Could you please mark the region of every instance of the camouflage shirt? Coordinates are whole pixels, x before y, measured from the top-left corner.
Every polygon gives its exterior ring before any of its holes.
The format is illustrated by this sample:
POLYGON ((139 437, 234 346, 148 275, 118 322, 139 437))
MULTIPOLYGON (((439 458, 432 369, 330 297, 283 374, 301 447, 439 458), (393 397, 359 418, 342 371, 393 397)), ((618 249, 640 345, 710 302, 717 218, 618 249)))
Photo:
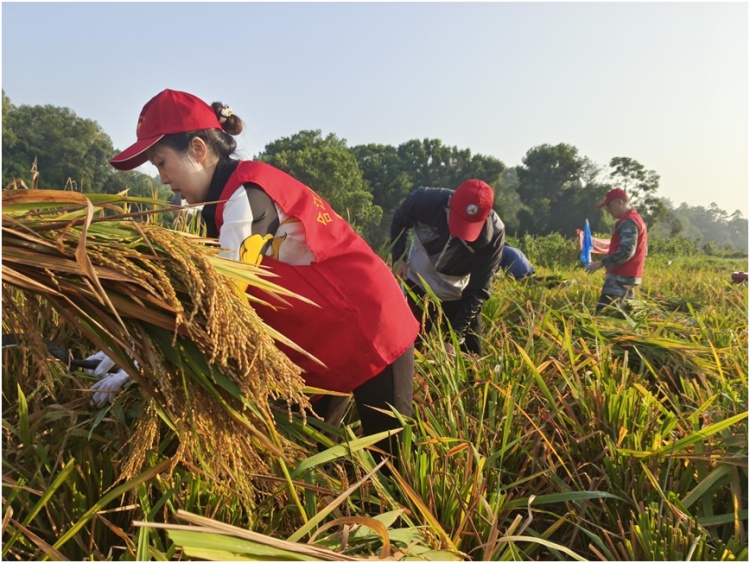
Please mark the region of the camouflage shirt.
POLYGON ((642 281, 641 277, 626 276, 609 273, 613 269, 631 259, 635 254, 638 238, 638 227, 634 220, 625 219, 618 225, 617 229, 620 239, 620 244, 617 250, 612 254, 608 255, 601 260, 602 263, 607 270, 606 280, 617 282, 624 285, 639 285, 642 281))

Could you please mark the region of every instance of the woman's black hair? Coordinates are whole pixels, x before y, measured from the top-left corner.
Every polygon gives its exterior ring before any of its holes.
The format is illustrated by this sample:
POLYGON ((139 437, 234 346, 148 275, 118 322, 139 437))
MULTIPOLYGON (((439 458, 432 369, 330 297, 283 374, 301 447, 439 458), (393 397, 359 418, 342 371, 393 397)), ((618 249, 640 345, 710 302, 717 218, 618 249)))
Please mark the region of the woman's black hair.
POLYGON ((192 140, 197 137, 203 140, 212 152, 218 156, 220 161, 228 159, 234 154, 237 144, 233 136, 238 135, 242 132, 244 125, 243 121, 236 115, 232 114, 228 117, 224 117, 221 113, 226 106, 220 102, 214 102, 211 106, 215 112, 222 126, 222 130, 214 129, 206 129, 166 135, 158 142, 182 154, 187 152, 192 140))

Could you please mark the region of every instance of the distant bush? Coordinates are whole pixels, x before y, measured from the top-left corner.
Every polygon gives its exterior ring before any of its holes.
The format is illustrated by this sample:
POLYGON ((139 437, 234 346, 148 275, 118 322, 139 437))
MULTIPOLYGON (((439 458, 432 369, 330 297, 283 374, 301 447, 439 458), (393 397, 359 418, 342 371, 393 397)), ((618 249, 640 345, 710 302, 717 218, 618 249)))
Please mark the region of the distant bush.
POLYGON ((739 250, 729 245, 721 245, 710 241, 702 245, 691 239, 684 237, 674 237, 670 238, 654 237, 649 239, 649 256, 656 256, 682 257, 691 256, 705 256, 722 258, 737 259, 746 258, 748 255, 747 249, 739 250))
POLYGON ((703 254, 703 250, 698 247, 693 240, 683 237, 673 237, 667 238, 653 237, 648 240, 648 252, 650 256, 658 255, 675 256, 697 256, 703 254))

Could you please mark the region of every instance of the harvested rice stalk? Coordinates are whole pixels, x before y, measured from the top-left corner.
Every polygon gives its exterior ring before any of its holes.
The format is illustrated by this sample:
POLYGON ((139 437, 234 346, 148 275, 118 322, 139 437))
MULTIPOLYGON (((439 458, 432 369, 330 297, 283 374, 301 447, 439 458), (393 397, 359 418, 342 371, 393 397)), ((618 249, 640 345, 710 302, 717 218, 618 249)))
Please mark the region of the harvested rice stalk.
MULTIPOLYGON (((261 269, 220 259, 216 246, 203 239, 134 220, 122 205, 145 202, 131 198, 79 194, 46 190, 4 191, 3 196, 3 306, 12 294, 23 300, 26 313, 36 304, 30 318, 49 318, 51 309, 89 344, 81 353, 110 348, 110 356, 139 384, 144 400, 131 442, 122 454, 122 479, 137 474, 159 441, 159 423, 174 431, 181 444, 173 462, 190 461, 243 493, 251 504, 257 486, 246 477, 250 473, 269 474, 274 460, 295 454, 294 446, 276 432, 270 403, 278 400, 303 411, 309 404, 303 392, 304 383, 299 370, 274 344, 274 338, 294 347, 262 322, 238 285, 252 284, 294 299, 292 295, 262 278, 261 269), (6 291, 5 285, 14 286, 15 292, 6 291)), ((28 316, 22 326, 4 328, 29 330, 28 316)))

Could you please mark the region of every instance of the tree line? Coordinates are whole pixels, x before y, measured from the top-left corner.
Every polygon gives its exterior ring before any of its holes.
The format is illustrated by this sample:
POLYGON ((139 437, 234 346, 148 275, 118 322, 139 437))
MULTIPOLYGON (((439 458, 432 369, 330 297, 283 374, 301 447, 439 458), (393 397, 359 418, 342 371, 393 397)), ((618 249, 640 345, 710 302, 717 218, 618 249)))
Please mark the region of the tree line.
POLYGON ((107 161, 117 152, 109 136, 104 132, 96 121, 79 117, 70 109, 47 105, 28 105, 14 106, 3 90, 2 97, 2 184, 6 188, 14 179, 22 179, 30 186, 33 166, 39 173, 39 187, 54 189, 75 189, 82 192, 115 194, 129 188, 132 196, 151 197, 155 189, 160 197, 167 198, 171 196, 171 190, 156 183, 147 175, 137 172, 117 172, 107 161))
MULTIPOLYGON (((626 189, 651 229, 652 236, 668 238, 681 237, 693 244, 717 248, 747 249, 748 222, 738 210, 730 215, 713 204, 708 209, 681 204, 677 207, 658 195, 659 175, 632 158, 614 155, 604 167, 581 155, 576 147, 565 143, 539 145, 528 150, 519 166, 509 167, 494 156, 474 154, 469 149, 447 146, 438 139, 410 140, 399 145, 368 144, 351 146, 334 134, 323 135, 320 130, 305 130, 269 143, 255 159, 275 165, 316 190, 377 249, 388 243, 390 222, 395 210, 411 190, 421 186, 456 188, 465 179, 478 178, 495 187, 495 208, 512 236, 559 234, 572 238, 587 218, 594 233, 608 234, 612 220, 595 207, 609 189, 616 186, 626 189)), ((116 172, 106 161, 117 152, 110 139, 95 121, 79 117, 67 107, 13 105, 3 90, 2 121, 2 179, 4 187, 17 177, 29 181, 33 162, 40 173, 40 187, 60 189, 71 187, 85 192, 118 193, 129 187, 131 195, 171 197, 171 192, 153 178, 136 171, 116 172)))

